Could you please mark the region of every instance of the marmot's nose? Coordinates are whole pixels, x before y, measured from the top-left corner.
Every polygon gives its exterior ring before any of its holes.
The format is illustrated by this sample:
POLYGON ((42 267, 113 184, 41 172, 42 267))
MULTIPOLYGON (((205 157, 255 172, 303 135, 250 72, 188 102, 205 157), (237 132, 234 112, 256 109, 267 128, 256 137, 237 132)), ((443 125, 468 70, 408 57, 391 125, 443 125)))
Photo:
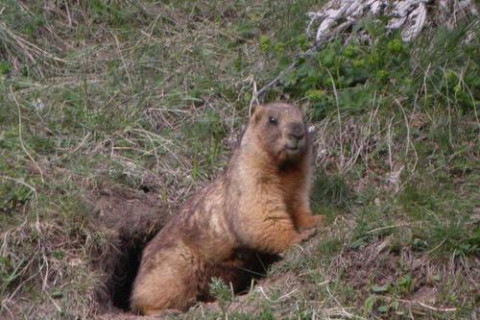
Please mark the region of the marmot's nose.
POLYGON ((299 123, 294 123, 290 125, 290 129, 289 136, 298 140, 302 139, 305 135, 305 132, 303 124, 299 123))

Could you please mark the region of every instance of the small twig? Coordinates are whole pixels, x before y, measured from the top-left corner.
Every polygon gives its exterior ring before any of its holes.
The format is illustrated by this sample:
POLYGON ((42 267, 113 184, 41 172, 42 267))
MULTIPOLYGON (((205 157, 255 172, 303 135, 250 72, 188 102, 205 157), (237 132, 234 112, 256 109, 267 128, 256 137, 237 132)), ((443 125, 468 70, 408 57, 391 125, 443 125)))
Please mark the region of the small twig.
POLYGON ((72 20, 68 4, 68 1, 65 1, 65 6, 67 14, 68 19, 69 27, 72 27, 72 20))
POLYGON ((34 195, 35 200, 39 199, 38 198, 36 190, 33 186, 29 184, 24 181, 9 177, 10 176, 0 175, 0 178, 7 180, 12 181, 16 183, 20 184, 30 189, 34 195))
POLYGON ((28 157, 34 164, 37 168, 40 174, 41 180, 43 184, 44 182, 43 173, 40 167, 26 148, 24 142, 23 143, 22 130, 22 125, 21 110, 20 105, 13 91, 11 85, 10 88, 10 92, 13 99, 17 107, 18 113, 18 123, 19 129, 18 127, 19 135, 19 139, 22 149, 28 157))
POLYGON ((257 87, 256 81, 255 81, 252 76, 252 81, 251 79, 252 85, 252 97, 249 106, 249 117, 251 117, 253 108, 256 106, 257 106, 261 103, 259 103, 257 87))
POLYGON ((469 86, 464 82, 463 77, 461 81, 461 82, 469 94, 473 107, 474 114, 476 119, 479 130, 478 131, 479 133, 478 136, 480 140, 480 122, 479 115, 477 109, 476 102, 475 104, 475 99, 471 90, 469 86))
POLYGON ((62 310, 60 307, 51 296, 45 289, 43 292, 45 295, 46 293, 46 295, 50 300, 54 306, 57 310, 59 312, 63 311, 62 310))
POLYGON ((388 301, 397 301, 408 304, 413 305, 415 304, 430 310, 438 312, 453 312, 457 311, 457 308, 453 308, 435 307, 431 306, 419 301, 402 299, 398 299, 386 296, 382 297, 388 301))
POLYGON ((342 311, 347 317, 352 318, 354 317, 354 315, 346 311, 346 309, 345 309, 331 292, 328 285, 327 284, 326 289, 329 295, 335 302, 342 311))
MULTIPOLYGON (((43 55, 43 56, 59 62, 66 63, 67 63, 67 61, 63 59, 59 58, 48 52, 38 47, 38 46, 31 42, 16 34, 9 29, 5 23, 1 23, 0 25, 0 29, 2 29, 19 45, 25 50, 28 51, 32 51, 39 55, 43 55)), ((32 60, 32 62, 33 62, 37 61, 29 54, 32 60)))
POLYGON ((396 97, 393 97, 394 101, 399 107, 402 112, 403 116, 404 116, 405 126, 407 130, 407 139, 406 144, 405 157, 408 157, 409 149, 410 145, 412 148, 415 156, 415 160, 411 172, 414 172, 417 164, 418 162, 418 155, 414 144, 411 138, 410 125, 407 115, 403 106, 400 102, 396 97))
POLYGON ((280 74, 272 80, 259 90, 257 96, 260 97, 270 88, 273 86, 283 78, 284 76, 295 68, 299 62, 299 60, 298 59, 293 62, 290 65, 280 72, 280 74))
POLYGON ((421 302, 417 301, 416 303, 421 306, 430 310, 436 311, 439 312, 454 312, 458 309, 454 308, 439 308, 431 306, 421 302))
POLYGON ((273 301, 268 297, 264 291, 262 286, 259 286, 258 289, 263 296, 264 296, 266 300, 273 303, 273 301))
POLYGON ((74 147, 76 148, 70 152, 70 154, 74 154, 77 151, 83 146, 85 145, 86 140, 90 137, 91 133, 92 132, 88 132, 86 136, 85 134, 85 138, 84 136, 82 140, 78 145, 78 146, 74 147))
POLYGON ((422 222, 418 222, 416 223, 404 223, 393 225, 386 226, 373 229, 366 232, 365 234, 370 234, 375 233, 379 231, 383 231, 384 230, 397 228, 409 226, 414 224, 418 224, 422 222))
POLYGON ((281 301, 287 298, 299 290, 299 288, 296 288, 289 292, 283 295, 277 299, 275 300, 273 300, 267 296, 263 289, 263 287, 259 286, 258 289, 262 294, 265 298, 267 300, 272 303, 276 303, 281 301))
POLYGON ((125 60, 123 56, 122 51, 120 47, 120 44, 116 35, 112 33, 113 36, 117 46, 119 55, 125 70, 130 87, 133 87, 133 83, 125 60))
POLYGON ((339 101, 338 94, 333 76, 330 71, 326 69, 327 73, 329 74, 332 85, 333 92, 335 97, 336 105, 337 117, 339 130, 340 154, 340 170, 343 171, 345 163, 344 154, 344 149, 342 137, 343 136, 342 127, 342 122, 340 110, 340 105, 339 101))
POLYGON ((392 153, 392 140, 391 129, 393 121, 395 116, 394 117, 393 115, 388 124, 387 131, 387 137, 388 155, 390 171, 393 172, 394 170, 393 166, 392 153))

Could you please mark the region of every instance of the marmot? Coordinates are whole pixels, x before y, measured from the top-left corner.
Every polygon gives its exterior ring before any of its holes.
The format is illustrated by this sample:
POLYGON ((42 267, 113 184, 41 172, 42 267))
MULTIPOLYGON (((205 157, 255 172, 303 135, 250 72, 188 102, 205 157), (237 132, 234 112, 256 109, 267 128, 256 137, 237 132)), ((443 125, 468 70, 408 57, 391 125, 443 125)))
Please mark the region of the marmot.
POLYGON ((309 194, 311 175, 311 144, 302 111, 294 105, 283 103, 271 103, 257 106, 252 112, 243 136, 224 173, 211 183, 197 192, 165 226, 145 248, 130 300, 132 311, 147 315, 157 314, 164 309, 186 310, 200 297, 208 295, 208 285, 211 278, 215 276, 235 285, 238 271, 248 269, 252 253, 276 254, 308 238, 314 233, 319 217, 312 215, 309 205, 309 194))

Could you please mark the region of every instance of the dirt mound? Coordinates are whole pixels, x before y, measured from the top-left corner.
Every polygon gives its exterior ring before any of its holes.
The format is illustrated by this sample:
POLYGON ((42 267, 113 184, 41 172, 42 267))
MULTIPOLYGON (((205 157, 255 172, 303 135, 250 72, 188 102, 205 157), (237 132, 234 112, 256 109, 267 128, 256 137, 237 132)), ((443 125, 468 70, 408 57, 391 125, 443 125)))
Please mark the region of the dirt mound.
MULTIPOLYGON (((385 240, 373 243, 359 249, 351 249, 347 250, 337 259, 335 269, 342 273, 342 277, 356 289, 364 289, 370 285, 383 286, 393 283, 401 276, 407 272, 415 278, 424 279, 427 277, 428 269, 428 263, 424 256, 419 257, 413 256, 411 251, 404 250, 394 251, 390 251, 389 238, 385 240)), ((422 285, 422 283, 416 283, 416 285, 422 285)))

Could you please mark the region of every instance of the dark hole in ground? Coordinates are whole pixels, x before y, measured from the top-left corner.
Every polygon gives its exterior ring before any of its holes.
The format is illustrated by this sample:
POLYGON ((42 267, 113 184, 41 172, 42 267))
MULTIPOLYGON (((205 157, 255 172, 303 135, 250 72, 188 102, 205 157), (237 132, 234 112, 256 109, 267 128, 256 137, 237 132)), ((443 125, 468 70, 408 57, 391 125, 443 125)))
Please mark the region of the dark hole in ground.
POLYGON ((131 292, 133 283, 137 274, 141 259, 141 254, 144 247, 148 241, 141 239, 120 239, 120 248, 122 251, 119 255, 117 261, 112 267, 111 274, 106 283, 107 293, 110 298, 111 304, 115 307, 127 311, 129 310, 129 299, 131 292))
POLYGON ((248 293, 252 280, 258 280, 266 277, 269 269, 272 264, 281 260, 280 256, 276 254, 263 253, 254 251, 250 253, 252 257, 245 260, 245 267, 239 269, 239 272, 241 272, 241 278, 242 280, 239 285, 238 289, 236 293, 239 294, 243 294, 248 293))
POLYGON ((280 255, 264 253, 246 249, 248 250, 241 250, 241 255, 243 255, 239 258, 243 260, 244 266, 237 269, 238 284, 234 283, 235 294, 244 294, 248 292, 250 288, 252 280, 258 280, 266 277, 268 271, 271 265, 281 259, 280 255))
MULTIPOLYGON (((279 255, 264 253, 247 249, 239 249, 233 255, 233 260, 228 262, 226 265, 213 265, 209 267, 210 272, 207 276, 207 278, 216 277, 221 278, 226 284, 231 285, 235 294, 239 295, 248 293, 252 283, 252 280, 258 280, 265 277, 271 265, 281 259, 279 255)), ((210 302, 214 301, 214 297, 212 297, 208 291, 208 284, 206 284, 204 292, 201 292, 197 299, 199 301, 206 302, 210 302)))
POLYGON ((148 186, 144 185, 141 185, 139 189, 145 193, 146 193, 150 192, 150 188, 148 186))

